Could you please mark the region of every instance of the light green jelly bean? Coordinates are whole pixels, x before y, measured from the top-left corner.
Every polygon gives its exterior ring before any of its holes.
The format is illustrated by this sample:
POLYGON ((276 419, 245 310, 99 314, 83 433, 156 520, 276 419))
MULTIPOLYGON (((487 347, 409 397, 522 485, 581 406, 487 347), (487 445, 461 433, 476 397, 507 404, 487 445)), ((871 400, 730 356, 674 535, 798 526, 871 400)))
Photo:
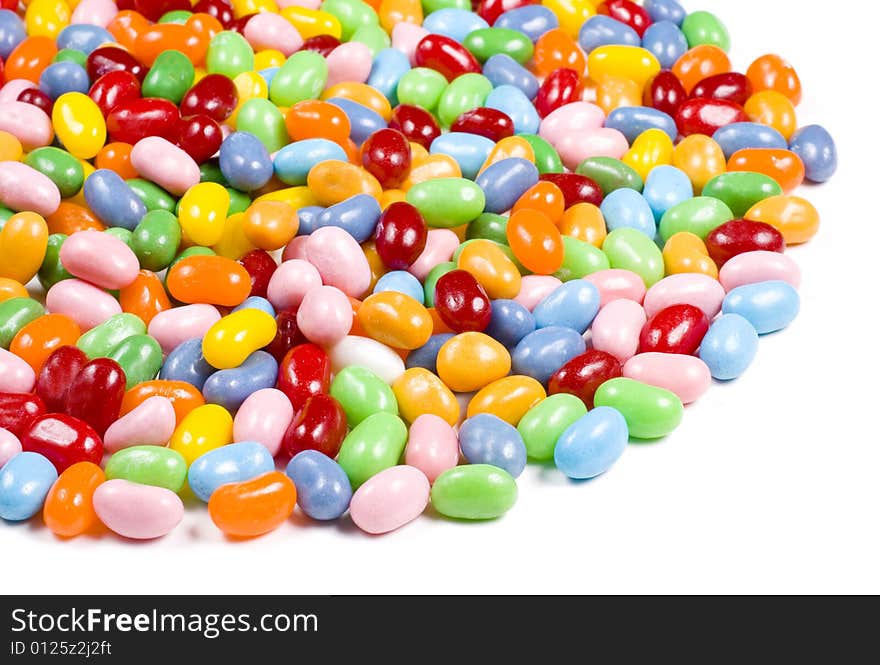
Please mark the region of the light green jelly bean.
POLYGON ((699 45, 707 44, 717 46, 726 52, 730 50, 730 36, 725 26, 717 16, 707 11, 694 11, 685 17, 681 25, 681 29, 687 41, 689 48, 693 48, 699 45))
POLYGON ((223 31, 216 34, 210 41, 206 58, 206 69, 208 73, 217 73, 225 75, 231 79, 243 72, 254 71, 254 50, 243 36, 233 31, 223 31))
POLYGON ((603 243, 602 250, 608 258, 611 268, 625 269, 636 273, 642 278, 648 288, 664 277, 664 263, 661 251, 652 239, 636 229, 628 228, 619 228, 608 234, 603 243))
POLYGON ((228 183, 223 175, 217 160, 212 159, 201 164, 200 167, 200 182, 214 182, 225 186, 228 183))
POLYGON ((421 4, 422 6, 424 15, 427 16, 432 13, 439 10, 448 8, 453 9, 459 9, 468 11, 472 11, 472 5, 470 0, 422 0, 421 4))
POLYGON ((580 278, 598 271, 610 268, 609 260, 603 251, 589 243, 569 236, 563 236, 564 256, 562 265, 553 275, 564 282, 580 278))
POLYGON ((366 3, 359 0, 325 0, 321 6, 321 10, 332 14, 339 20, 342 30, 342 41, 350 41, 352 37, 359 28, 367 26, 379 26, 379 19, 374 9, 366 3))
POLYGON ((679 397, 670 391, 628 378, 618 377, 607 381, 600 386, 593 397, 595 406, 606 406, 616 409, 624 416, 631 436, 643 439, 654 439, 668 435, 680 424, 683 414, 683 406, 679 397))
POLYGON ((177 253, 181 240, 181 230, 177 216, 166 210, 154 210, 147 213, 133 231, 131 246, 142 268, 156 272, 166 269, 177 253))
POLYGON ((524 441, 529 458, 541 461, 553 459, 556 442, 568 426, 587 413, 586 405, 579 397, 565 393, 557 393, 546 398, 527 411, 518 424, 517 428, 524 441))
POLYGON ((108 357, 116 361, 124 370, 126 377, 126 390, 131 389, 140 383, 154 379, 161 368, 163 359, 161 347, 155 339, 148 335, 137 334, 126 338, 108 353, 108 357))
POLYGON ((150 445, 138 445, 122 449, 112 455, 106 464, 105 473, 107 480, 122 479, 141 484, 165 488, 178 493, 186 481, 187 467, 186 460, 179 452, 166 447, 150 445))
POLYGON ((261 141, 269 153, 277 152, 291 141, 287 132, 284 116, 276 105, 267 99, 253 98, 245 102, 241 107, 237 116, 236 125, 236 131, 242 131, 251 133, 261 141))
POLYGON ((535 155, 535 164, 540 174, 549 173, 562 173, 564 169, 562 161, 558 153, 549 142, 537 135, 533 134, 519 134, 520 138, 524 139, 529 143, 533 150, 535 155))
POLYGON ((195 75, 195 69, 189 58, 179 51, 170 49, 161 53, 156 59, 144 79, 142 86, 142 93, 144 97, 163 98, 178 104, 188 90, 192 87, 195 75))
POLYGON ((55 147, 41 147, 30 152, 25 159, 25 163, 46 176, 57 186, 62 198, 69 198, 73 196, 82 188, 84 180, 84 173, 81 163, 74 157, 65 151, 55 147))
POLYGON ((417 67, 408 71, 400 78, 396 90, 398 101, 402 104, 419 106, 429 111, 434 111, 443 93, 448 86, 448 82, 444 76, 435 70, 422 67, 417 67))
POLYGON ((126 180, 129 186, 142 201, 149 211, 156 210, 165 210, 174 212, 177 204, 177 199, 161 187, 149 181, 139 178, 126 180))
POLYGON ((230 203, 227 211, 227 215, 230 215, 246 211, 248 207, 250 207, 252 200, 246 193, 231 187, 225 187, 230 196, 230 203))
POLYGON ((192 16, 192 12, 185 10, 174 10, 165 13, 160 18, 158 22, 161 23, 168 23, 183 24, 192 16))
POLYGON ((46 253, 43 261, 38 273, 38 278, 43 288, 47 290, 60 281, 73 278, 73 277, 60 262, 60 248, 67 236, 67 234, 52 234, 48 237, 46 253))
POLYGON ((0 347, 8 349, 15 335, 28 324, 46 313, 44 307, 35 299, 28 297, 15 297, 0 303, 0 347))
POLYGON ((447 127, 452 124, 457 117, 465 112, 483 105, 487 97, 493 88, 491 83, 484 75, 473 73, 467 73, 458 77, 447 86, 440 98, 438 106, 438 116, 441 124, 447 127))
POLYGON ((425 306, 429 307, 433 307, 435 303, 436 287, 437 281, 445 274, 457 268, 456 262, 443 262, 433 267, 427 275, 424 281, 424 294, 425 306))
POLYGON ((466 237, 468 240, 479 239, 489 239, 501 245, 507 245, 506 229, 508 222, 508 217, 492 213, 485 212, 469 224, 466 230, 466 237))
POLYGON ((288 107, 298 102, 310 99, 317 99, 325 87, 328 76, 328 69, 326 61, 320 54, 310 51, 299 51, 290 56, 274 75, 269 90, 269 98, 275 105, 288 107))
POLYGON ((73 62, 80 65, 85 69, 87 66, 87 55, 81 51, 70 48, 66 48, 58 51, 58 52, 54 57, 52 63, 63 62, 73 62))
POLYGON ((524 34, 517 30, 495 27, 473 30, 465 37, 463 44, 482 64, 492 56, 498 54, 506 54, 519 63, 524 64, 531 58, 534 51, 534 46, 531 40, 524 34))
POLYGON ((735 172, 731 171, 714 177, 705 184, 701 195, 713 197, 722 201, 729 207, 735 218, 742 218, 751 207, 767 198, 783 194, 783 190, 774 179, 766 175, 759 173, 744 171, 735 172))
POLYGON ((350 41, 362 43, 368 47, 373 58, 381 51, 391 46, 391 41, 389 35, 379 25, 367 25, 359 27, 352 36, 350 41))
POLYGON ((134 314, 126 313, 120 313, 111 317, 101 324, 81 335, 76 344, 90 359, 101 357, 107 357, 111 351, 129 337, 136 335, 145 335, 146 327, 143 321, 134 314))
POLYGON ((396 398, 390 386, 369 369, 358 366, 349 366, 340 371, 334 378, 330 387, 330 393, 341 405, 345 413, 349 427, 355 427, 372 414, 383 412, 394 415, 398 414, 398 406, 396 398))
POLYGON ((735 218, 732 212, 724 202, 716 198, 705 196, 698 196, 684 201, 667 210, 661 219, 658 229, 661 238, 664 242, 676 233, 684 231, 697 235, 704 240, 709 233, 720 225, 735 218))
POLYGON ((640 175, 628 165, 617 159, 606 157, 589 157, 578 165, 576 173, 586 176, 594 180, 600 187, 605 195, 622 188, 629 188, 641 192, 644 187, 644 183, 640 175))
POLYGON ((431 491, 431 501, 434 508, 438 513, 451 518, 473 520, 493 519, 499 517, 511 509, 517 500, 518 490, 514 478, 501 468, 486 464, 474 464, 454 467, 445 471, 437 477, 431 491))
POLYGON ((371 415, 354 427, 344 439, 336 460, 345 472, 351 482, 352 488, 356 489, 370 478, 380 472, 397 464, 404 450, 407 439, 407 429, 403 420, 396 415, 385 412, 379 412, 371 415))
POLYGON ((439 178, 415 184, 407 191, 406 200, 418 209, 429 227, 440 228, 451 228, 470 222, 483 213, 485 205, 485 196, 481 188, 473 182, 463 178, 439 178))
POLYGON ((103 232, 120 240, 130 247, 133 237, 133 233, 127 229, 120 227, 111 227, 104 230, 103 232))

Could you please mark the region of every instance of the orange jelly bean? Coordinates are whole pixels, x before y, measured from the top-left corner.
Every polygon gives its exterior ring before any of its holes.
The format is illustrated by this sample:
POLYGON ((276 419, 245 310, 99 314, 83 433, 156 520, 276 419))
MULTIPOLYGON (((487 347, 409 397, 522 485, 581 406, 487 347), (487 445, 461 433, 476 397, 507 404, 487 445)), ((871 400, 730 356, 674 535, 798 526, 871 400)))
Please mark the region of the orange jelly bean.
POLYGON ((0 303, 4 302, 12 298, 21 297, 27 297, 28 293, 24 286, 16 280, 4 277, 0 277, 0 303))
POLYGON ((179 51, 186 55, 194 65, 199 66, 204 64, 209 42, 206 34, 197 34, 190 25, 183 25, 172 23, 162 23, 150 26, 138 35, 134 42, 133 54, 138 60, 146 65, 151 66, 159 55, 164 51, 171 49, 179 51))
POLYGON ((705 274, 717 280, 718 274, 717 266, 710 256, 703 240, 695 234, 688 232, 678 232, 669 237, 664 246, 662 254, 666 274, 696 273, 705 274))
POLYGON ((788 142, 797 128, 796 112, 793 103, 784 95, 774 90, 766 90, 753 94, 746 102, 743 108, 749 119, 772 127, 781 133, 788 142))
POLYGON ((747 171, 761 173, 774 179, 786 193, 795 189, 803 182, 805 175, 805 168, 802 160, 797 154, 789 150, 766 148, 739 149, 729 159, 727 165, 727 171, 747 171))
POLYGON ((58 51, 55 40, 46 36, 33 36, 25 39, 10 53, 5 63, 5 79, 9 81, 15 79, 25 79, 37 83, 42 72, 53 60, 58 51))
POLYGON ((181 381, 175 381, 158 379, 141 383, 125 392, 120 411, 120 418, 131 411, 151 397, 158 396, 165 397, 171 402, 174 409, 177 423, 181 422, 190 411, 205 404, 204 398, 199 390, 191 384, 181 381))
POLYGON ((54 534, 64 537, 73 537, 88 531, 99 521, 92 505, 92 496, 99 485, 104 482, 105 476, 101 467, 91 462, 77 462, 63 471, 50 490, 45 500, 43 511, 43 519, 46 525, 54 534))
POLYGON ((364 300, 357 312, 357 316, 363 330, 372 338, 389 346, 406 349, 414 349, 424 345, 431 336, 433 329, 432 320, 425 307, 412 297, 402 293, 393 291, 385 291, 371 295, 364 300))
POLYGON ((325 138, 342 145, 348 140, 351 129, 350 121, 341 108, 324 101, 314 100, 305 100, 292 105, 286 115, 285 122, 289 136, 294 141, 298 141, 313 138, 325 138))
POLYGON ((545 76, 560 68, 569 68, 582 75, 586 66, 586 59, 583 52, 573 38, 560 28, 555 28, 544 33, 535 44, 533 59, 534 69, 538 75, 545 76))
POLYGON ((414 185, 423 182, 434 179, 441 178, 461 177, 461 171, 459 165, 451 156, 443 154, 434 154, 415 162, 401 187, 402 190, 406 191, 414 185))
POLYGON ((75 345, 81 334, 80 327, 73 319, 65 315, 56 313, 41 316, 24 326, 12 340, 9 350, 26 362, 38 373, 48 356, 58 347, 68 345, 75 345))
POLYGON ((386 121, 390 119, 392 111, 390 103, 384 95, 368 84, 355 82, 343 82, 332 86, 323 92, 322 97, 326 99, 337 97, 344 98, 362 105, 376 112, 386 121))
POLYGON ((397 400, 401 415, 407 422, 412 423, 421 415, 430 414, 438 416, 454 427, 458 423, 460 414, 460 406, 454 394, 438 376, 426 369, 419 367, 415 367, 407 370, 392 383, 392 389, 397 400))
POLYGON ((792 245, 805 242, 812 238, 818 230, 820 221, 819 213, 813 205, 804 198, 788 195, 778 195, 763 200, 756 204, 744 214, 745 219, 767 223, 774 227, 782 233, 786 245, 792 245))
POLYGON ((485 162, 480 169, 480 173, 490 166, 507 158, 517 157, 525 159, 535 164, 535 154, 531 145, 524 138, 517 136, 510 136, 500 140, 490 152, 485 162))
POLYGON ((378 200, 381 196, 382 189, 377 179, 365 170, 349 163, 336 160, 326 160, 311 168, 307 177, 307 183, 319 205, 327 207, 343 201, 357 194, 369 194, 378 200))
POLYGON ((746 76, 751 84, 754 92, 759 92, 765 90, 773 90, 784 95, 795 105, 800 104, 802 93, 801 82, 793 66, 780 56, 773 54, 766 54, 756 59, 747 69, 746 76))
POLYGON ((244 301, 249 295, 251 286, 249 274, 241 264, 227 257, 196 255, 179 261, 168 271, 167 282, 168 292, 176 299, 187 304, 203 303, 233 307, 244 301))
POLYGON ((247 239, 258 248, 270 251, 284 247, 297 233, 299 226, 299 219, 296 211, 290 204, 280 201, 265 200, 254 203, 245 211, 243 221, 243 232, 247 239))
POLYGON ((565 201, 564 196, 560 188, 552 182, 540 181, 524 192, 513 206, 512 213, 525 208, 542 212, 558 225, 562 219, 565 209, 565 201))
POLYGON ((680 81, 688 93, 702 80, 710 76, 731 71, 731 63, 729 58, 723 50, 716 46, 707 44, 703 44, 695 47, 684 53, 673 65, 672 71, 680 81))
POLYGON ((560 231, 546 215, 538 211, 525 209, 512 214, 509 219, 506 232, 509 245, 517 259, 528 269, 537 274, 552 274, 563 264, 564 248, 560 231))
POLYGON ((672 161, 673 165, 683 171, 690 179, 694 189, 695 195, 699 195, 706 183, 716 176, 726 172, 726 161, 721 147, 710 137, 698 133, 685 138, 674 148, 672 161))
POLYGON ((226 535, 237 537, 255 537, 269 532, 279 527, 292 514, 296 501, 296 488, 288 476, 278 471, 273 471, 243 482, 224 484, 212 493, 207 507, 212 520, 226 535))
POLYGON ((560 231, 563 235, 587 242, 600 248, 607 234, 607 229, 603 214, 598 206, 587 202, 582 202, 572 206, 565 211, 559 226, 560 231))
POLYGON ((118 43, 131 53, 134 49, 135 43, 140 34, 150 27, 150 22, 139 13, 131 10, 123 10, 116 15, 106 27, 118 43))
POLYGON ((482 239, 476 239, 467 244, 461 252, 458 259, 458 267, 472 274, 491 299, 512 299, 519 293, 521 285, 521 276, 516 266, 496 243, 490 240, 482 239))
POLYGON ((596 103, 608 115, 615 109, 624 106, 637 106, 641 104, 643 90, 638 83, 632 80, 618 77, 606 77, 596 84, 596 103))
POLYGON ((416 25, 421 25, 423 21, 423 12, 420 0, 381 0, 376 3, 381 26, 390 35, 395 25, 402 22, 412 23, 416 25))
POLYGON ((129 285, 119 290, 119 301, 123 311, 138 316, 147 326, 156 314, 172 308, 172 306, 161 279, 155 273, 148 270, 140 270, 135 280, 129 285))
POLYGON ((68 201, 62 201, 55 213, 46 217, 49 234, 61 233, 70 235, 78 231, 87 230, 103 231, 106 227, 93 214, 90 210, 78 204, 68 201))
POLYGON ((115 171, 121 178, 126 179, 139 178, 140 176, 131 164, 130 158, 132 145, 122 142, 111 142, 104 146, 95 157, 95 167, 98 169, 109 169, 115 171))
POLYGON ((19 212, 10 217, 0 231, 0 276, 14 279, 22 284, 27 284, 37 273, 45 257, 48 239, 48 227, 43 217, 34 212, 19 212))
POLYGON ((472 398, 468 406, 467 413, 468 418, 481 413, 488 413, 496 416, 516 427, 527 411, 546 397, 546 392, 541 384, 535 378, 519 375, 512 375, 497 380, 485 386, 472 398))

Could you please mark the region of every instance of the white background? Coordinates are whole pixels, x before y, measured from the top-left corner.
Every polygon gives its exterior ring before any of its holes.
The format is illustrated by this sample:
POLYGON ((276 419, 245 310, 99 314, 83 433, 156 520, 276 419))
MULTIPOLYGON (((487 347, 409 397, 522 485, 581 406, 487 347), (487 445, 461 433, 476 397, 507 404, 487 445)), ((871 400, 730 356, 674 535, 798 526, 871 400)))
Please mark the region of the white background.
POLYGON ((841 166, 832 182, 800 191, 822 212, 822 229, 812 242, 791 252, 803 268, 802 314, 788 330, 761 339, 758 357, 745 376, 730 385, 717 385, 686 413, 682 426, 664 441, 632 446, 608 474, 588 483, 571 483, 554 470, 530 466, 519 480, 520 499, 512 511, 494 523, 462 524, 427 514, 394 534, 373 538, 358 531, 347 518, 336 524, 315 524, 297 513, 278 531, 256 540, 234 543, 223 538, 198 502, 188 505, 184 521, 173 534, 157 542, 129 543, 111 536, 59 541, 36 518, 22 525, 0 524, 0 593, 50 594, 57 593, 721 593, 880 592, 878 517, 880 481, 877 303, 880 236, 876 86, 876 27, 880 13, 873 2, 809 3, 792 0, 683 0, 687 9, 716 11, 731 31, 733 66, 742 72, 759 54, 778 52, 795 64, 803 83, 804 101, 798 109, 800 124, 823 123, 837 139, 841 166))

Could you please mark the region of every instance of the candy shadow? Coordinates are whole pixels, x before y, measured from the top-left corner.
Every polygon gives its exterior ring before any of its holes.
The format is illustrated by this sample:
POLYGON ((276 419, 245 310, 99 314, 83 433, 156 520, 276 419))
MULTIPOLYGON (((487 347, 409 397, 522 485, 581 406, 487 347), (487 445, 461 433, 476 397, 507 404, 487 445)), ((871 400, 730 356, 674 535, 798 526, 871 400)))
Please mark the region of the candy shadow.
POLYGON ((311 518, 300 510, 296 510, 288 520, 298 528, 311 528, 331 530, 336 530, 343 534, 359 534, 365 536, 369 535, 362 531, 353 523, 348 514, 336 520, 316 520, 311 518))

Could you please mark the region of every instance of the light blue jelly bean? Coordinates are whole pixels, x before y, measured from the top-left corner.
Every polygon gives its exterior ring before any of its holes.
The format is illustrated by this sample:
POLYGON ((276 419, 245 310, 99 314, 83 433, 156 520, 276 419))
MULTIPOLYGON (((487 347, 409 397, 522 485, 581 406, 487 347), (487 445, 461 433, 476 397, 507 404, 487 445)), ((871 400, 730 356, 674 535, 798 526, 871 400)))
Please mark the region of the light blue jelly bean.
POLYGON ((318 226, 318 216, 326 209, 320 206, 306 206, 297 211, 299 221, 299 225, 297 233, 298 236, 307 235, 311 234, 318 226))
POLYGON ((533 311, 536 327, 540 329, 554 326, 568 328, 582 334, 588 329, 599 310, 601 298, 598 288, 592 283, 586 280, 577 279, 566 282, 555 289, 542 299, 533 311))
POLYGON ((220 405, 231 412, 235 412, 249 395, 258 390, 274 387, 277 379, 278 365, 273 356, 263 351, 255 351, 239 367, 217 371, 205 381, 202 392, 206 402, 220 405))
POLYGON ((316 165, 328 159, 347 161, 347 156, 343 148, 336 142, 321 138, 314 138, 293 142, 283 147, 276 153, 273 162, 274 172, 277 178, 288 185, 296 186, 306 184, 309 171, 316 165))
POLYGON ((355 144, 359 146, 373 133, 378 130, 387 127, 386 121, 377 113, 368 107, 344 98, 333 97, 326 100, 328 102, 342 109, 350 121, 351 126, 350 137, 355 144))
POLYGON ((484 332, 495 339, 503 345, 509 348, 515 347, 521 340, 536 329, 536 321, 533 313, 516 301, 505 299, 492 300, 491 316, 489 325, 484 332))
POLYGON ((570 328, 564 327, 553 326, 538 329, 524 337, 516 346, 512 354, 512 362, 513 374, 520 374, 532 377, 545 385, 554 372, 570 359, 585 352, 586 344, 581 334, 570 328))
POLYGON ((742 375, 753 361, 758 349, 758 334, 753 325, 743 316, 733 313, 720 315, 712 324, 700 344, 699 357, 708 367, 713 378, 720 380, 732 380, 742 375))
POLYGON ((53 100, 68 92, 79 92, 83 94, 88 93, 90 86, 89 78, 85 69, 77 63, 69 61, 64 61, 51 64, 41 73, 39 80, 39 89, 53 100))
POLYGON ((657 227, 653 211, 643 196, 637 191, 627 188, 622 188, 613 191, 603 199, 600 208, 605 220, 608 231, 610 232, 620 228, 634 228, 652 239, 656 236, 657 227))
POLYGON ((490 28, 489 24, 481 17, 473 12, 456 8, 443 8, 429 14, 424 19, 422 27, 430 33, 443 35, 461 43, 470 32, 481 29, 490 28))
POLYGON ((624 134, 631 145, 640 134, 649 129, 659 129, 668 135, 673 142, 677 138, 678 130, 674 119, 665 112, 648 107, 640 106, 620 107, 612 111, 605 120, 605 127, 616 129, 624 134))
POLYGON ((831 178, 837 168, 838 160, 835 142, 827 130, 819 125, 807 125, 796 131, 791 139, 789 149, 800 157, 804 163, 806 179, 815 182, 824 182, 831 178))
POLYGON ((764 148, 787 149, 788 145, 782 134, 775 129, 761 123, 747 122, 739 122, 730 124, 720 128, 714 133, 712 138, 719 144, 727 160, 739 149, 756 148, 764 148))
POLYGON ((693 197, 693 187, 689 178, 681 169, 668 165, 661 165, 652 169, 646 180, 642 195, 650 207, 654 216, 655 221, 659 222, 667 210, 693 197))
POLYGON ((263 78, 268 88, 271 84, 275 76, 280 69, 280 67, 271 67, 259 71, 258 74, 263 78))
POLYGON ((273 175, 273 164, 268 152, 262 142, 255 135, 245 132, 234 132, 224 139, 221 145, 219 153, 219 165, 222 173, 229 185, 235 188, 246 192, 258 189, 267 183, 273 175))
POLYGON ((101 26, 86 24, 73 24, 66 27, 57 35, 56 44, 59 50, 67 48, 76 50, 88 55, 104 43, 111 44, 116 41, 112 34, 101 26))
POLYGON ((595 477, 607 471, 620 457, 627 447, 629 434, 625 419, 618 410, 605 406, 600 406, 593 409, 570 425, 558 439, 554 451, 554 460, 558 469, 567 476, 574 479, 586 479, 595 477))
POLYGON ((669 21, 680 26, 687 13, 677 0, 646 0, 644 4, 644 8, 654 22, 665 21, 669 21))
POLYGON ((534 134, 538 132, 540 121, 540 117, 530 99, 520 88, 512 85, 501 85, 496 87, 490 92, 485 101, 484 106, 502 111, 510 117, 514 125, 515 134, 534 134))
POLYGON ((689 48, 686 37, 676 24, 670 21, 661 21, 651 24, 644 33, 642 39, 642 47, 654 54, 663 69, 670 69, 675 63, 689 48))
POLYGON ((495 144, 492 140, 479 135, 461 132, 450 132, 437 137, 430 145, 430 154, 444 154, 453 158, 458 164, 464 178, 471 180, 475 179, 479 170, 488 157, 495 144))
POLYGON ((515 427, 495 415, 483 413, 467 419, 462 423, 459 432, 460 449, 470 464, 490 464, 506 470, 513 477, 519 476, 525 468, 527 457, 527 452, 521 435, 515 427))
POLYGON ((486 201, 485 208, 486 212, 499 214, 511 209, 524 192, 537 183, 539 179, 539 173, 537 167, 528 160, 521 158, 508 158, 499 161, 486 168, 483 172, 478 175, 475 182, 484 192, 486 201))
POLYGON ((258 296, 249 296, 244 302, 232 309, 232 312, 236 312, 245 309, 257 309, 268 314, 274 318, 276 316, 276 312, 272 304, 265 298, 258 296))
POLYGON ((208 502, 214 491, 223 484, 246 481, 275 470, 274 461, 268 449, 261 442, 243 441, 226 445, 208 452, 195 459, 189 469, 187 478, 190 487, 195 495, 204 502, 208 502))
POLYGON ((159 379, 187 382, 201 391, 208 378, 217 370, 207 362, 202 353, 202 340, 198 338, 193 338, 183 342, 174 348, 167 356, 159 374, 159 379))
POLYGON ((88 176, 84 183, 83 192, 88 206, 105 225, 124 228, 133 231, 147 212, 146 206, 126 182, 114 171, 107 169, 98 169, 88 176))
POLYGON ((376 227, 381 211, 379 203, 373 196, 366 194, 358 194, 325 209, 318 216, 316 222, 316 228, 331 226, 342 228, 350 234, 359 243, 363 243, 372 236, 376 227))
POLYGON ((494 23, 492 27, 518 30, 530 38, 534 42, 546 32, 559 27, 559 21, 553 11, 543 5, 528 5, 504 12, 494 23))
POLYGON ((412 68, 406 54, 395 48, 385 48, 378 53, 374 59, 367 83, 384 95, 393 106, 398 105, 397 90, 397 85, 404 74, 412 68))
POLYGON ((582 49, 588 54, 597 48, 608 45, 617 45, 640 46, 641 40, 637 32, 629 26, 608 16, 602 15, 596 15, 589 18, 581 27, 578 37, 578 41, 582 49))
POLYGON ((334 520, 342 516, 348 508, 352 495, 350 480, 340 465, 324 454, 315 450, 305 450, 293 457, 287 467, 286 472, 293 482, 297 491, 297 504, 304 513, 314 520, 334 520))
POLYGON ((453 333, 440 333, 431 336, 427 342, 422 346, 411 351, 407 356, 405 363, 406 368, 422 367, 436 374, 437 372, 436 362, 440 349, 447 341, 455 336, 453 333))
POLYGON ((2 9, 0 12, 0 57, 6 59, 9 55, 27 36, 26 28, 22 20, 12 10, 2 9))
POLYGON ((408 295, 416 300, 421 304, 424 304, 424 289, 420 281, 409 272, 400 270, 396 271, 391 271, 382 276, 377 282, 372 293, 378 293, 388 291, 398 292, 408 295))
POLYGON ((490 57, 483 65, 483 75, 496 87, 507 85, 515 87, 522 91, 530 100, 535 98, 539 89, 539 83, 535 76, 507 54, 497 54, 490 57))
POLYGON ((728 292, 722 303, 722 314, 732 313, 741 315, 751 323, 759 335, 773 332, 785 328, 796 318, 800 308, 800 299, 797 291, 789 283, 779 280, 771 280, 737 287, 728 292))
POLYGON ((11 521, 20 521, 28 519, 40 511, 47 495, 58 476, 55 466, 45 456, 32 452, 22 452, 11 458, 0 470, 0 518, 11 521))

